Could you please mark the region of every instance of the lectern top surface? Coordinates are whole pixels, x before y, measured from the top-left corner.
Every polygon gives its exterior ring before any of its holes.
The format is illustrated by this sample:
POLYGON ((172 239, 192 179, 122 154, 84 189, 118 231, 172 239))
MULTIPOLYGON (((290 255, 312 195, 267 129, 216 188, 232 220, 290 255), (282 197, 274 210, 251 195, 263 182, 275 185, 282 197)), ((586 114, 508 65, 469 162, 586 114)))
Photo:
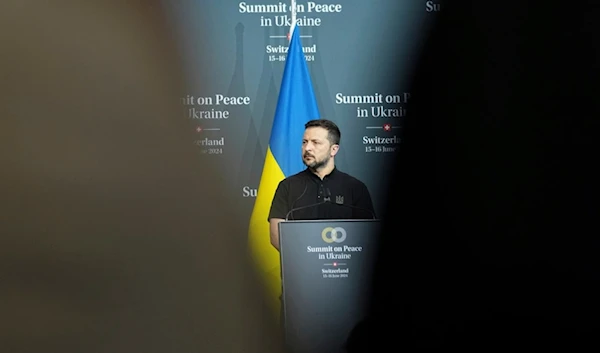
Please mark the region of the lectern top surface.
POLYGON ((382 220, 378 219, 321 219, 319 220, 290 220, 280 222, 282 223, 329 223, 348 222, 379 222, 382 220))

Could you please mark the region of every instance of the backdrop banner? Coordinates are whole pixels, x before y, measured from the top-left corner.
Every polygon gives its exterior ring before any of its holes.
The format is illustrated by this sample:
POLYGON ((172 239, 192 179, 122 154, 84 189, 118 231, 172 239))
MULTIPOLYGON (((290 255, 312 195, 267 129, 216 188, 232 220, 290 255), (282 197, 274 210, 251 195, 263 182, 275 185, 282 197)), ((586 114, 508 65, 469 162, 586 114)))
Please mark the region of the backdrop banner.
MULTIPOLYGON (((332 120, 340 127, 342 138, 336 164, 339 169, 363 181, 371 192, 376 212, 381 217, 386 200, 386 192, 396 153, 401 147, 401 134, 404 119, 412 113, 407 106, 411 99, 410 85, 411 73, 433 16, 442 9, 441 0, 340 0, 312 1, 296 0, 296 24, 321 118, 332 120)), ((181 94, 181 118, 190 121, 190 132, 194 134, 189 146, 220 161, 226 171, 223 176, 231 186, 227 194, 233 194, 249 222, 255 202, 266 156, 289 44, 288 36, 292 17, 290 1, 261 0, 236 1, 226 0, 178 0, 164 3, 177 34, 179 48, 187 79, 186 91, 181 94)), ((239 241, 248 241, 248 234, 239 234, 239 241)), ((299 161, 301 157, 301 140, 297 144, 299 161)), ((278 278, 277 272, 264 275, 278 278)), ((269 233, 263 235, 268 244, 269 233)), ((272 288, 277 288, 277 282, 272 282, 272 288)), ((276 252, 270 248, 264 252, 276 252)))

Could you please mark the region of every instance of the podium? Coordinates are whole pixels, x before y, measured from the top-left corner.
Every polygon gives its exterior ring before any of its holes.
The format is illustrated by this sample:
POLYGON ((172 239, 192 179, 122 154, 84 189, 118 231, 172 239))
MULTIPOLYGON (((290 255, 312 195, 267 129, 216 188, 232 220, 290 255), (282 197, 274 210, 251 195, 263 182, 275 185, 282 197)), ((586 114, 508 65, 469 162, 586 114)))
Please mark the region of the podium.
POLYGON ((373 270, 378 251, 378 241, 380 233, 380 220, 312 220, 310 221, 286 221, 279 223, 283 321, 286 345, 291 353, 339 353, 346 352, 345 345, 354 327, 366 318, 369 303, 373 270))

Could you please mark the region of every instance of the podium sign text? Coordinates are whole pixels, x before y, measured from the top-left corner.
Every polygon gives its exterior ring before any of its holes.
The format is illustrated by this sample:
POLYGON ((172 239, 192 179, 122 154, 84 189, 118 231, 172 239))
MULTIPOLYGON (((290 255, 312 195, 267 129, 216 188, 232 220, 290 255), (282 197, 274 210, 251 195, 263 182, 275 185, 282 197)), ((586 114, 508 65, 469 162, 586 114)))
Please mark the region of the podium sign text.
POLYGON ((280 223, 280 247, 283 293, 282 300, 286 341, 292 353, 330 353, 345 352, 344 346, 354 327, 365 318, 370 293, 373 267, 377 255, 380 224, 378 220, 321 220, 317 221, 293 221, 280 223))

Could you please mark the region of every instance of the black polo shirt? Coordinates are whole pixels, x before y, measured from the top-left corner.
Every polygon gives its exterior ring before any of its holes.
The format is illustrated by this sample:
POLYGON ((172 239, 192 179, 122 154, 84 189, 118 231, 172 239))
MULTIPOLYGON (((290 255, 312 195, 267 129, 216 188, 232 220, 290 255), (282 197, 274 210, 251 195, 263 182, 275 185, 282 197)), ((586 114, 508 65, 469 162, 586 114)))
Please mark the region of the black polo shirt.
POLYGON ((268 219, 275 218, 285 219, 289 212, 293 209, 305 207, 294 211, 288 216, 288 220, 346 219, 375 219, 375 214, 370 195, 365 184, 352 176, 335 169, 322 180, 308 169, 287 178, 280 182, 274 196, 268 219), (329 197, 329 202, 318 204, 324 201, 329 197))

